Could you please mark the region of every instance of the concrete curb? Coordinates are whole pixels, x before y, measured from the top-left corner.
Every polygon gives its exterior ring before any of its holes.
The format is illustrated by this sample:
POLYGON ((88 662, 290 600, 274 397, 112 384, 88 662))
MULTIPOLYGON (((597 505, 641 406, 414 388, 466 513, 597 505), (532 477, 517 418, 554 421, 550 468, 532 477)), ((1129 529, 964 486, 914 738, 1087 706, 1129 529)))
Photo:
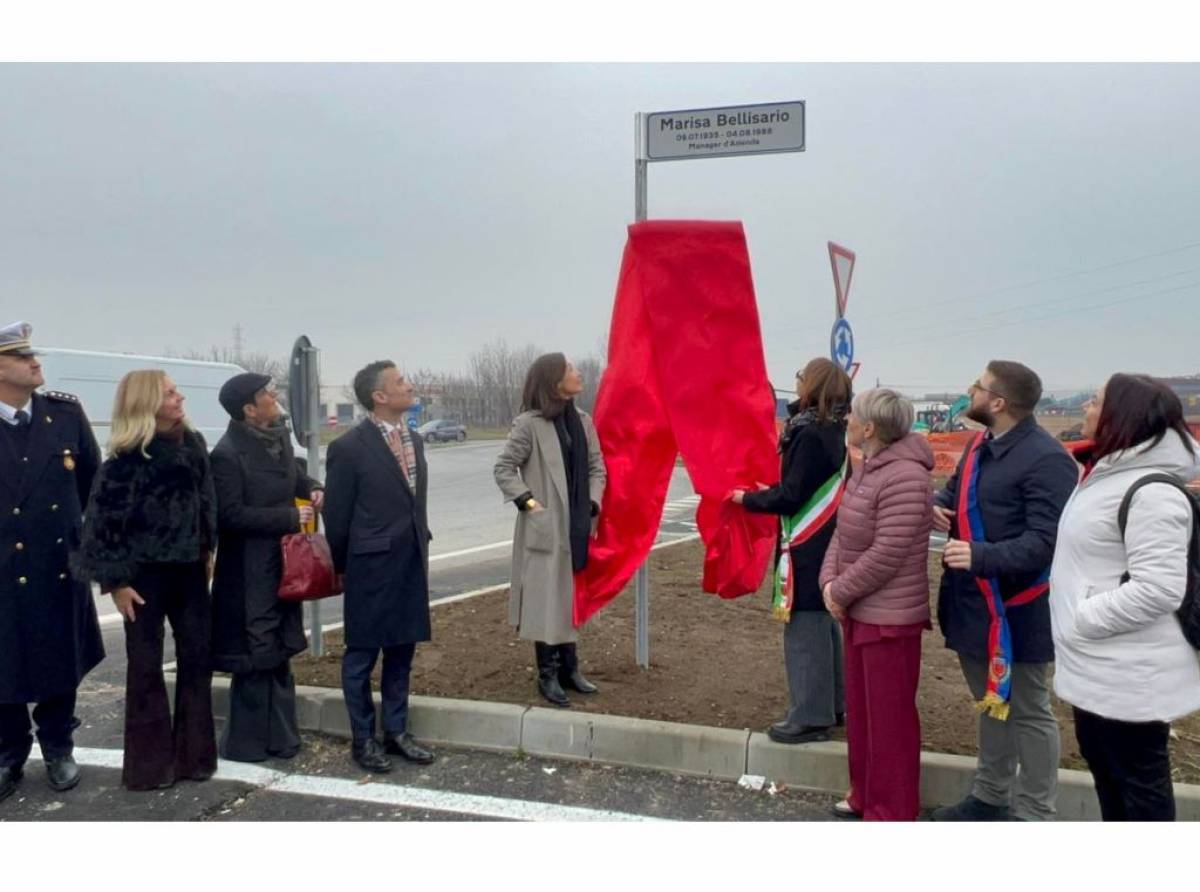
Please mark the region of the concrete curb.
MULTIPOLYGON (((410 729, 414 736, 427 743, 622 765, 731 780, 748 773, 803 790, 843 795, 848 785, 845 743, 831 741, 804 745, 780 745, 761 733, 536 707, 413 695, 410 699, 410 729)), ((976 763, 973 757, 923 751, 921 758, 921 805, 929 808, 958 802, 970 789, 976 763)), ((300 729, 349 738, 350 730, 342 693, 337 689, 297 686, 296 693, 300 729)), ((1099 820, 1099 806, 1089 772, 1059 769, 1058 818, 1065 821, 1099 820)), ((1179 821, 1200 821, 1200 785, 1174 784, 1179 821)), ((217 715, 228 714, 229 678, 213 678, 213 704, 217 715)), ((168 675, 168 687, 173 692, 174 676, 168 675)))

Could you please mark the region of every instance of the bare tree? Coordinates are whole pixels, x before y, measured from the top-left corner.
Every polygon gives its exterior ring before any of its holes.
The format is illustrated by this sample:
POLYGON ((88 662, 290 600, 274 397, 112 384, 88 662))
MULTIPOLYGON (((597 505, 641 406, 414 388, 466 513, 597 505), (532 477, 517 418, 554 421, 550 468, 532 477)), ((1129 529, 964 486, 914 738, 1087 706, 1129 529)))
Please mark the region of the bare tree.
POLYGON ((589 413, 593 411, 600 383, 606 366, 602 358, 592 355, 588 355, 574 360, 574 365, 583 378, 584 391, 575 399, 578 406, 589 413))
POLYGON ((476 386, 481 410, 477 423, 490 427, 506 427, 520 410, 521 392, 527 370, 541 351, 536 345, 529 344, 517 349, 510 348, 505 340, 500 339, 483 346, 469 356, 470 376, 476 386))
POLYGON ((273 357, 263 352, 238 353, 230 347, 213 346, 207 351, 191 349, 179 351, 169 348, 163 352, 165 356, 183 359, 213 362, 233 363, 240 366, 247 371, 269 375, 277 386, 286 389, 288 373, 288 360, 273 357))

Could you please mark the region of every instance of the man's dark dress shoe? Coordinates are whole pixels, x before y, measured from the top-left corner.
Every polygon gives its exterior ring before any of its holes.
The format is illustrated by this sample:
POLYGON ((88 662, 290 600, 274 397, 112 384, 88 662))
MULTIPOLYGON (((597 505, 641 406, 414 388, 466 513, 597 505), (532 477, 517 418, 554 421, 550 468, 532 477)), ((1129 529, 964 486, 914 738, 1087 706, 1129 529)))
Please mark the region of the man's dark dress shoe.
POLYGON ((79 768, 72 756, 66 756, 62 758, 46 762, 47 780, 50 786, 55 790, 60 792, 70 790, 78 784, 81 776, 79 768))
POLYGON ((385 735, 385 749, 388 754, 398 755, 410 762, 421 764, 429 764, 435 761, 435 754, 417 744, 410 733, 406 733, 395 735, 385 735))
POLYGON ((2 801, 14 792, 23 775, 23 771, 21 766, 6 766, 0 768, 0 801, 2 801))
POLYGON ((798 744, 812 742, 825 741, 829 739, 829 728, 820 726, 803 726, 790 727, 784 723, 774 723, 767 730, 767 734, 770 739, 780 744, 798 744))
POLYGON ((942 822, 979 822, 1008 821, 1010 812, 1008 806, 998 806, 987 803, 970 794, 965 799, 956 804, 935 809, 930 816, 931 820, 942 822))
POLYGON ((387 757, 381 745, 373 738, 360 744, 356 741, 352 746, 352 755, 355 762, 363 768, 374 773, 386 773, 391 771, 392 763, 387 757))

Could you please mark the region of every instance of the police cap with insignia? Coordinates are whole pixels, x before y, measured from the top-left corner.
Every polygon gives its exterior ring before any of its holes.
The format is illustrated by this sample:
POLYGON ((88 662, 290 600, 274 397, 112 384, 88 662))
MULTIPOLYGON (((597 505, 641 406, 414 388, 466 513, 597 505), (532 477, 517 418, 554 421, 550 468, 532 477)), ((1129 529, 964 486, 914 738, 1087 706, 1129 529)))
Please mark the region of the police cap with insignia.
POLYGON ((273 380, 270 375, 249 372, 236 375, 230 379, 221 387, 218 398, 221 405, 234 420, 243 420, 243 406, 255 403, 255 394, 260 390, 268 386, 273 380))
POLYGON ((0 355, 19 356, 33 356, 37 354, 31 344, 32 325, 26 322, 17 322, 0 328, 0 355))

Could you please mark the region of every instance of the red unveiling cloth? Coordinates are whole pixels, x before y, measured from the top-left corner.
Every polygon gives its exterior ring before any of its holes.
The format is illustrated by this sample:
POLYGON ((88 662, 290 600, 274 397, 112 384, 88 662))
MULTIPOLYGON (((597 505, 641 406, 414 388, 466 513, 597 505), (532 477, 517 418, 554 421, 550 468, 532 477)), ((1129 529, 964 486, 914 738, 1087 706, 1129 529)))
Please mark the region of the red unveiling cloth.
POLYGON ((779 469, 774 421, 774 395, 767 375, 744 232, 739 222, 661 221, 632 224, 622 264, 609 335, 608 365, 597 396, 595 421, 609 477, 596 538, 591 544, 587 568, 575 578, 574 623, 581 625, 616 595, 645 560, 657 532, 677 452, 681 453, 700 500, 696 521, 706 548, 703 588, 728 599, 756 591, 773 556, 778 518, 748 512, 724 499, 731 489, 778 482, 779 469))

